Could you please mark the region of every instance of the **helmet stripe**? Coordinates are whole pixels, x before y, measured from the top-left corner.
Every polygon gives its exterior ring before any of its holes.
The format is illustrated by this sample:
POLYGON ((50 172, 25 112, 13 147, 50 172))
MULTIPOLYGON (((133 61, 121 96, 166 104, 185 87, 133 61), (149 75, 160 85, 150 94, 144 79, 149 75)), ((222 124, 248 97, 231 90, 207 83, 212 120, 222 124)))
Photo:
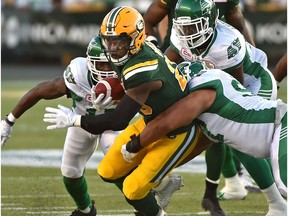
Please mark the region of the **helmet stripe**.
POLYGON ((107 20, 107 22, 106 27, 108 32, 113 32, 115 31, 116 21, 117 16, 124 7, 122 6, 120 7, 118 7, 112 10, 107 20))

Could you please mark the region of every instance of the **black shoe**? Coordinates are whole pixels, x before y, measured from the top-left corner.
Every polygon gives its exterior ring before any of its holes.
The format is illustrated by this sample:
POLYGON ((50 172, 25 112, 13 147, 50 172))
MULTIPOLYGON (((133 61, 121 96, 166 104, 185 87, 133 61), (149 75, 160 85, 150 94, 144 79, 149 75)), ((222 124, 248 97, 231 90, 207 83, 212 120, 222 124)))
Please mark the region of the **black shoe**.
POLYGON ((88 213, 87 214, 82 212, 78 209, 74 210, 70 216, 95 216, 97 215, 97 211, 94 205, 95 205, 95 201, 93 199, 92 201, 92 206, 90 212, 88 213))
POLYGON ((208 210, 210 212, 211 216, 226 216, 225 212, 224 212, 220 206, 217 198, 214 199, 210 198, 203 198, 201 204, 203 209, 207 211, 208 210))

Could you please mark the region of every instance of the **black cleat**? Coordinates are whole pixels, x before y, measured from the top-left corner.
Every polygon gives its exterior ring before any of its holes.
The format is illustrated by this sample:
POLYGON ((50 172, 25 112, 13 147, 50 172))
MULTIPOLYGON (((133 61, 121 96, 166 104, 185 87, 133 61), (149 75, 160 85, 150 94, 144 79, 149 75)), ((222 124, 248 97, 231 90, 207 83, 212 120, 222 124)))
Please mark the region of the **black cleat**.
POLYGON ((210 212, 211 216, 226 216, 225 212, 224 212, 220 206, 217 198, 213 199, 209 198, 203 198, 201 204, 203 209, 207 211, 208 210, 210 212))
POLYGON ((92 202, 92 207, 89 213, 84 213, 82 212, 78 209, 74 210, 70 216, 95 216, 97 215, 97 211, 94 205, 95 205, 95 201, 93 199, 92 202))

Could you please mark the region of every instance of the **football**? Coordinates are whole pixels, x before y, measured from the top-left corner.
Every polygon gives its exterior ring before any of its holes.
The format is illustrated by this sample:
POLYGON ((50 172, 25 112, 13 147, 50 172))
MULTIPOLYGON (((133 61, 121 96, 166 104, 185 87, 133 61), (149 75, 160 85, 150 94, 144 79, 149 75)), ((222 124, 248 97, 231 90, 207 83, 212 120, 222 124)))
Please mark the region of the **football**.
POLYGON ((119 100, 123 97, 125 93, 124 89, 121 84, 118 78, 116 77, 107 77, 97 83, 94 90, 96 94, 97 98, 102 92, 105 96, 104 99, 106 99, 111 96, 113 100, 119 100))

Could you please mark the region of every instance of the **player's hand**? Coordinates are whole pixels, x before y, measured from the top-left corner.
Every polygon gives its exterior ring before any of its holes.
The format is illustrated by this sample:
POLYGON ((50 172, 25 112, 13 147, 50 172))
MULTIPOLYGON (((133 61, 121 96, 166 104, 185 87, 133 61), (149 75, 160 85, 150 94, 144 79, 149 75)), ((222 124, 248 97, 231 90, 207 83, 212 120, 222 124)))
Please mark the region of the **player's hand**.
POLYGON ((60 109, 48 107, 45 108, 46 113, 44 115, 43 121, 47 123, 53 123, 53 125, 47 126, 47 129, 50 130, 61 128, 69 127, 74 126, 78 116, 80 119, 80 116, 75 113, 73 109, 70 109, 64 106, 60 105, 58 105, 58 108, 60 109))
POLYGON ((12 131, 13 123, 11 126, 5 119, 1 121, 1 147, 4 147, 8 139, 10 138, 12 131))
POLYGON ((113 101, 111 96, 105 99, 104 100, 105 95, 103 93, 101 94, 97 97, 93 86, 91 92, 92 98, 92 102, 93 106, 97 111, 101 111, 102 110, 115 108, 114 101, 113 101))
POLYGON ((127 163, 132 163, 134 158, 136 155, 136 153, 132 153, 127 151, 126 146, 126 144, 122 146, 121 151, 122 154, 125 161, 129 162, 127 163))

